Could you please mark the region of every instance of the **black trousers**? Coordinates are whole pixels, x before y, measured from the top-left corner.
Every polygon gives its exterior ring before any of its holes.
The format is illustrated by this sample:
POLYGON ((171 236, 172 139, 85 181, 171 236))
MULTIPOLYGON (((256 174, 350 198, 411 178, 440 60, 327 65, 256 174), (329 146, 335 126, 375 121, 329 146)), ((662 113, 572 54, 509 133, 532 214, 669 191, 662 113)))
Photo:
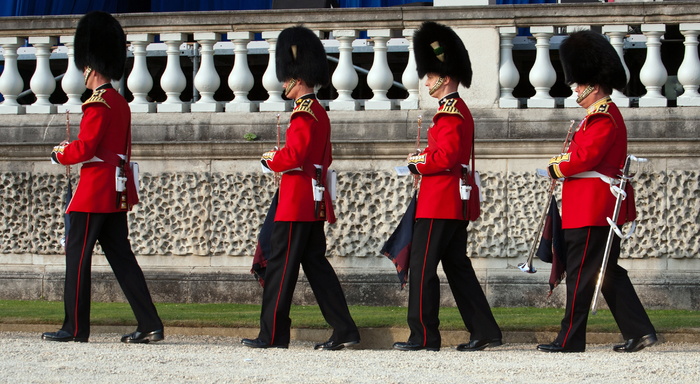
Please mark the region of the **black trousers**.
POLYGON ((61 330, 69 332, 75 337, 87 338, 90 332, 91 276, 91 260, 95 243, 99 241, 107 259, 135 315, 138 324, 137 331, 146 332, 163 328, 150 294, 142 271, 132 251, 128 238, 127 212, 109 213, 94 213, 70 212, 70 229, 67 237, 66 254, 66 270, 64 296, 65 319, 61 330))
POLYGON ((478 281, 470 261, 466 254, 468 221, 436 219, 416 219, 410 257, 408 323, 411 332, 408 342, 431 348, 439 348, 441 343, 439 329, 440 285, 436 267, 440 261, 464 323, 469 332, 471 340, 484 339, 502 339, 502 334, 494 318, 485 295, 478 281))
MULTIPOLYGON (((605 250, 609 227, 586 227, 563 230, 567 248, 566 287, 567 291, 566 310, 561 325, 561 329, 555 341, 568 349, 585 350, 587 320, 605 250)), ((601 291, 624 338, 626 339, 636 338, 656 332, 637 295, 625 269, 618 265, 620 250, 620 237, 614 236, 601 291)))
POLYGON ((293 295, 298 278, 300 265, 302 266, 325 320, 334 329, 330 340, 339 341, 352 341, 360 339, 359 332, 349 312, 346 299, 336 274, 326 257, 326 241, 323 221, 314 222, 275 222, 272 237, 272 253, 267 265, 261 313, 259 338, 270 345, 289 345, 291 321, 289 315, 293 295))

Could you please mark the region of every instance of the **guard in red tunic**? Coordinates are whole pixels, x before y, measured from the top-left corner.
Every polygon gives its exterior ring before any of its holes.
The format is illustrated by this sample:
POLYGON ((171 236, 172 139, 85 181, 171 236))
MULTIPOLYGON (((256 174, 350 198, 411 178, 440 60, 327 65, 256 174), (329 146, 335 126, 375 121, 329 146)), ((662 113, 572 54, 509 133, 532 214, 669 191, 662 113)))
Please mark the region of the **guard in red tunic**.
MULTIPOLYGON (((553 343, 538 345, 538 350, 549 352, 583 352, 586 346, 586 327, 588 315, 603 257, 610 228, 606 218, 613 216, 616 198, 610 191, 610 183, 619 178, 627 156, 627 133, 625 124, 618 108, 609 97, 613 89, 621 90, 626 84, 626 75, 619 56, 604 36, 592 31, 579 31, 571 34, 560 46, 560 54, 567 83, 576 84, 577 102, 588 111, 574 135, 567 152, 551 159, 548 168, 550 176, 555 179, 563 179, 562 204, 562 224, 566 246, 566 285, 567 291, 566 310, 559 334, 553 343)), ((620 252, 620 237, 614 236, 606 272, 602 286, 602 292, 626 342, 613 348, 617 352, 636 352, 657 342, 655 331, 633 287, 626 270, 617 264, 620 252)), ((635 219, 635 209, 630 187, 627 198, 622 204, 617 224, 621 225, 635 219)))
POLYGON ((286 134, 285 147, 264 153, 262 157, 262 164, 274 172, 282 173, 279 191, 279 201, 272 233, 272 251, 267 263, 260 323, 260 331, 257 339, 243 339, 242 344, 254 348, 287 348, 290 341, 290 331, 291 321, 289 315, 293 294, 301 265, 312 289, 325 319, 334 329, 329 341, 315 345, 315 349, 326 350, 337 350, 360 342, 359 332, 349 312, 344 294, 338 279, 326 256, 325 220, 333 224, 335 218, 326 179, 327 172, 332 160, 330 136, 330 124, 326 111, 314 95, 314 87, 327 85, 330 79, 325 50, 321 42, 313 32, 303 27, 293 27, 281 31, 277 43, 276 67, 278 80, 284 81, 285 96, 294 100, 294 107, 286 134))
POLYGON ((455 300, 465 325, 470 333, 470 341, 456 347, 460 351, 474 351, 501 345, 502 335, 469 259, 466 255, 468 218, 465 214, 463 197, 460 191, 460 181, 463 177, 463 168, 470 164, 474 132, 474 122, 468 108, 457 92, 459 84, 470 87, 472 72, 468 53, 461 40, 451 28, 434 22, 425 22, 415 34, 414 43, 418 74, 421 78, 427 76, 426 82, 430 95, 439 99, 439 108, 427 133, 428 145, 424 150, 408 157, 408 167, 412 173, 422 175, 418 194, 413 239, 410 252, 408 322, 411 332, 408 341, 395 343, 393 348, 401 350, 439 350, 441 343, 439 329, 440 284, 437 274, 437 264, 441 262, 455 300))
POLYGON ((91 261, 94 245, 98 240, 134 313, 138 323, 136 331, 121 338, 125 343, 145 343, 164 340, 163 326, 151 298, 143 273, 132 251, 128 238, 127 212, 131 207, 125 193, 118 193, 116 175, 123 170, 123 164, 128 164, 131 141, 131 115, 127 101, 111 86, 110 79, 119 79, 123 76, 126 53, 125 35, 118 21, 107 13, 96 11, 87 14, 79 21, 75 36, 75 61, 77 66, 84 69, 86 87, 95 91, 82 107, 83 112, 78 139, 70 143, 64 142, 55 147, 51 155, 53 161, 65 165, 82 164, 79 182, 75 193, 67 208, 70 226, 66 241, 66 271, 64 297, 65 319, 60 331, 43 333, 42 339, 53 341, 88 341, 90 330, 91 278, 91 261))

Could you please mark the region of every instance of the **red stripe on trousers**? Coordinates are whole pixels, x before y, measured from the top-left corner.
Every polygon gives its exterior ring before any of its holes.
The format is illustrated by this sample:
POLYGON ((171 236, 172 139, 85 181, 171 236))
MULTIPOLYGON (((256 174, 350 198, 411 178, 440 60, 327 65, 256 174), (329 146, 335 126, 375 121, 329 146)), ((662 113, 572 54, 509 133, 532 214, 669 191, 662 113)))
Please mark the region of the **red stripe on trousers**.
POLYGON ((573 326, 573 322, 575 309, 575 306, 581 275, 586 257, 590 239, 591 229, 589 228, 588 230, 586 242, 582 259, 577 278, 574 294, 572 301, 570 318, 569 327, 562 343, 562 347, 565 347, 570 333, 573 326))
POLYGON ((423 328, 423 346, 427 345, 427 329, 424 323, 423 318, 423 304, 424 282, 424 278, 427 261, 427 257, 429 249, 433 224, 433 220, 431 219, 430 225, 426 247, 424 257, 421 279, 420 291, 419 296, 419 319, 421 324, 423 328))
POLYGON ((292 228, 293 224, 291 222, 290 224, 288 236, 288 241, 285 258, 285 262, 283 270, 283 274, 281 280, 277 298, 273 315, 272 333, 271 338, 270 344, 274 346, 274 342, 276 331, 276 327, 277 313, 280 299, 286 274, 286 270, 288 265, 292 233, 292 228))
POLYGON ((78 323, 79 316, 78 318, 79 299, 82 267, 84 260, 86 245, 89 231, 90 215, 88 212, 83 242, 83 246, 81 252, 80 261, 78 265, 78 270, 76 286, 75 308, 75 312, 74 314, 75 318, 74 331, 74 337, 76 337, 78 333, 79 329, 78 323))

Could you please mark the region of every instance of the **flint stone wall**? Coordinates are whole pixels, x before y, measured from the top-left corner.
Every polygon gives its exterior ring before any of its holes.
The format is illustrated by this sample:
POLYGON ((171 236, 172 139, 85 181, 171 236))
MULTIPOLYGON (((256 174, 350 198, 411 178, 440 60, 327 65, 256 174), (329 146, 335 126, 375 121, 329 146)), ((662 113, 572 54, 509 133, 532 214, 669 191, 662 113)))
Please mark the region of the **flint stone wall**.
MULTIPOLYGON (((134 115, 134 157, 141 165, 141 202, 130 215, 131 241, 157 301, 182 302, 260 302, 261 289, 249 273, 257 235, 273 193, 272 175, 261 173, 258 155, 273 145, 274 116, 262 113, 245 120, 206 114, 189 119, 171 115, 134 115), (244 133, 254 132, 263 140, 249 143, 241 139, 244 133)), ((477 121, 477 167, 481 172, 483 187, 482 217, 469 227, 468 253, 493 306, 561 306, 565 288, 558 288, 552 298, 546 300, 549 265, 536 261, 539 273, 532 275, 521 273, 516 266, 526 258, 545 200, 548 181, 534 177, 534 168, 545 166, 548 158, 559 151, 567 125, 567 113, 578 119, 580 111, 560 111, 549 116, 539 111, 512 111, 474 110, 477 121)), ((700 309, 698 289, 700 242, 698 237, 700 204, 698 132, 694 125, 695 108, 658 114, 638 109, 627 110, 631 153, 651 159, 639 169, 635 183, 639 220, 635 237, 623 243, 622 259, 647 307, 700 309)), ((351 304, 406 305, 407 292, 399 289, 392 263, 378 252, 399 221, 411 195, 411 178, 397 176, 393 170, 415 146, 415 112, 330 113, 334 128, 334 167, 338 172, 337 224, 327 225, 328 255, 340 277, 351 304)), ((0 231, 0 299, 39 299, 61 300, 63 275, 61 195, 66 184, 65 168, 48 164, 47 156, 52 145, 61 140, 62 129, 37 116, 9 116, 0 126, 7 139, 0 157, 0 186, 2 193, 0 231)), ((99 301, 124 300, 99 248, 93 262, 93 299, 99 301)), ((297 288, 297 303, 314 303, 313 295, 304 281, 297 288)), ((441 299, 447 306, 454 303, 446 285, 441 299)), ((79 170, 75 166, 71 175, 75 187, 79 170)))

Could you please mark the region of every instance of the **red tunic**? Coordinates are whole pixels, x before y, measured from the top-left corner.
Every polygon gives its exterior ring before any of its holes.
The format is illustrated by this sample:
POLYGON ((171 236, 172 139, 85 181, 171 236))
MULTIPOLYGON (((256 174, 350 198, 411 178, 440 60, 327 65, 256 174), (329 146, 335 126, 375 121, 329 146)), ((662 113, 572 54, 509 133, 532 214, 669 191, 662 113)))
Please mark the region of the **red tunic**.
POLYGON ((465 220, 463 213, 463 204, 460 196, 459 185, 462 169, 462 164, 469 165, 474 131, 474 122, 471 114, 467 106, 461 98, 444 99, 433 119, 433 126, 427 131, 428 145, 418 156, 412 156, 409 162, 409 169, 422 175, 416 210, 416 218, 449 219, 465 220))
POLYGON ((75 192, 66 212, 74 212, 107 213, 125 211, 117 207, 117 194, 115 186, 115 176, 116 166, 102 162, 90 162, 99 152, 106 151, 116 154, 125 154, 127 145, 126 141, 128 132, 131 128, 130 123, 131 113, 127 102, 117 91, 111 88, 98 90, 82 105, 83 115, 77 140, 73 141, 56 154, 56 158, 61 164, 70 165, 87 162, 81 166, 79 182, 75 192))
POLYGON ((264 154, 263 159, 269 169, 275 172, 283 172, 280 183, 279 202, 274 221, 325 221, 334 222, 335 218, 328 187, 325 194, 326 218, 316 216, 316 203, 313 198, 312 181, 315 177, 315 164, 322 165, 323 180, 332 161, 330 134, 330 122, 324 107, 314 98, 300 98, 295 101, 296 104, 291 116, 284 147, 276 151, 264 154))
MULTIPOLYGON (((626 126, 618 108, 609 98, 605 98, 588 107, 588 114, 582 121, 573 137, 567 153, 556 157, 550 163, 550 172, 559 177, 564 177, 562 196, 562 228, 567 229, 594 226, 609 226, 606 217, 612 217, 616 198, 610 191, 610 185, 599 178, 580 178, 575 176, 583 172, 595 171, 609 177, 618 178, 627 156, 627 137, 626 126)), ((618 225, 633 220, 636 214, 630 188, 628 188, 628 198, 621 206, 618 225)))

